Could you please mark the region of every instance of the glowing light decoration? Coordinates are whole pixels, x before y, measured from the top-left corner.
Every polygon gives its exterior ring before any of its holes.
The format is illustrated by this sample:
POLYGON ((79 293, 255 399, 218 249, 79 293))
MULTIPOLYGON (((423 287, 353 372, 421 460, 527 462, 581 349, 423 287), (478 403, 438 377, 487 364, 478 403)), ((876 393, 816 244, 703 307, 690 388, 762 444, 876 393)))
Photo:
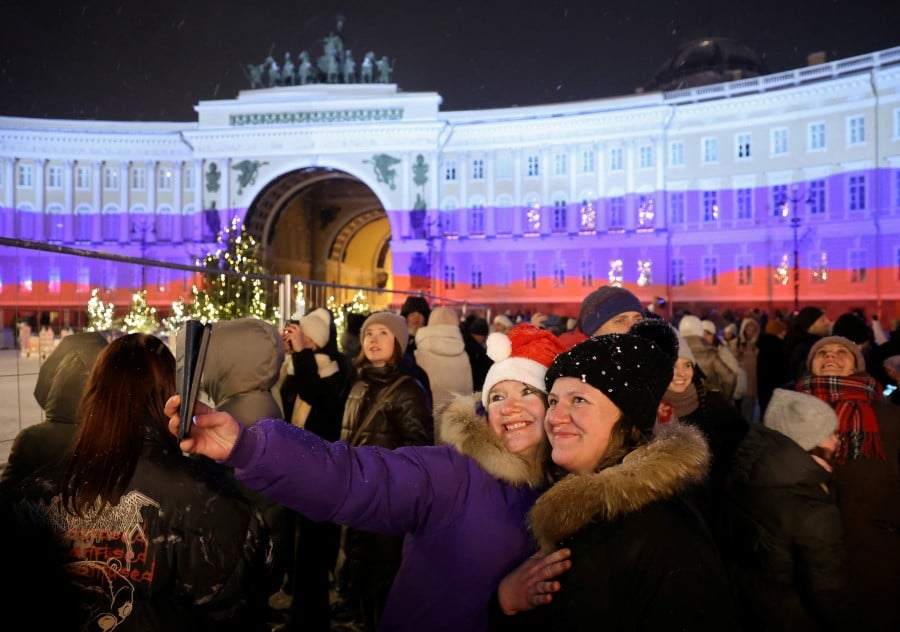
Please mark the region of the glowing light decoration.
POLYGON ((608 275, 609 280, 612 285, 617 287, 621 287, 623 278, 623 261, 619 259, 609 261, 610 268, 608 275))
POLYGON ((822 252, 820 258, 819 268, 813 271, 813 280, 817 282, 823 283, 827 281, 827 253, 822 252))
POLYGON ((639 228, 648 229, 652 229, 655 217, 654 204, 653 198, 649 198, 640 205, 638 212, 638 220, 639 228))
POLYGON ((534 203, 529 208, 526 214, 526 223, 527 225, 526 232, 531 233, 538 233, 541 227, 540 206, 538 203, 534 203))
POLYGON ((637 282, 639 286, 646 286, 652 284, 652 262, 649 260, 638 260, 638 277, 637 282))
POLYGON ((774 278, 775 276, 775 282, 781 285, 787 285, 789 281, 790 271, 790 267, 788 261, 788 255, 784 254, 780 263, 776 268, 774 278))
POLYGON ((596 211, 593 202, 589 201, 586 201, 581 209, 580 219, 582 232, 591 233, 596 230, 596 211))
POLYGON ((101 331, 108 330, 113 328, 113 324, 114 304, 110 303, 106 304, 99 296, 99 288, 94 288, 91 293, 91 297, 88 302, 87 308, 88 316, 88 320, 85 331, 101 331))
POLYGON ((142 290, 132 295, 132 304, 129 311, 125 316, 123 322, 122 330, 127 333, 133 333, 137 332, 146 333, 154 333, 160 328, 160 324, 156 315, 156 308, 149 306, 146 300, 146 290, 142 290))

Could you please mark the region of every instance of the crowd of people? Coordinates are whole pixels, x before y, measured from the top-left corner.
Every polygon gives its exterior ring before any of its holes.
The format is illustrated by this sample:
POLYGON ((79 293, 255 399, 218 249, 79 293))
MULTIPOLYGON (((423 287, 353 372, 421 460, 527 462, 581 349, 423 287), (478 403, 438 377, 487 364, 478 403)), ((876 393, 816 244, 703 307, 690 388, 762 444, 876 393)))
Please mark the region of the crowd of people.
POLYGON ((577 318, 506 313, 488 319, 410 295, 399 310, 355 315, 339 338, 333 313, 321 307, 293 317, 282 329, 252 318, 215 323, 187 436, 178 441, 185 340, 180 332, 173 351, 151 334, 130 334, 111 341, 90 333, 70 335, 46 358, 34 394, 47 419, 17 435, 0 480, 0 521, 7 536, 27 544, 14 561, 30 568, 14 592, 21 605, 39 605, 52 591, 57 607, 43 615, 55 629, 183 630, 439 631, 637 629, 732 630, 896 630, 900 628, 900 406, 900 326, 888 332, 858 311, 830 315, 813 305, 791 314, 722 311, 662 317, 623 287, 605 286, 586 295, 577 318))

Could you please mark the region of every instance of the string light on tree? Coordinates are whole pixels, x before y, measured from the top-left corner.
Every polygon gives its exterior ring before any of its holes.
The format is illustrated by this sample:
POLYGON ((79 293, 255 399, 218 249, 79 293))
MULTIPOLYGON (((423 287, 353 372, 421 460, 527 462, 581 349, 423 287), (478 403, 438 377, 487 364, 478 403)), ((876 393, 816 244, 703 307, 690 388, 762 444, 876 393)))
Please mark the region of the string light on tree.
POLYGON ((160 324, 156 315, 156 308, 149 306, 146 300, 147 290, 142 290, 132 294, 132 304, 129 311, 124 318, 122 330, 128 333, 142 332, 143 333, 154 333, 160 328, 160 324))
POLYGON ((88 302, 87 308, 88 316, 88 322, 85 331, 103 331, 113 329, 113 324, 114 306, 111 302, 107 304, 99 298, 99 288, 94 288, 91 293, 91 297, 88 302))
POLYGON ((789 281, 790 271, 790 267, 788 263, 788 254, 783 254, 781 262, 776 268, 775 273, 775 282, 781 285, 787 285, 789 281))
POLYGON ((642 287, 652 284, 652 262, 649 260, 638 260, 638 273, 637 284, 642 287))
POLYGON ((616 287, 621 287, 623 278, 623 261, 619 259, 609 261, 610 267, 608 277, 611 284, 616 287))

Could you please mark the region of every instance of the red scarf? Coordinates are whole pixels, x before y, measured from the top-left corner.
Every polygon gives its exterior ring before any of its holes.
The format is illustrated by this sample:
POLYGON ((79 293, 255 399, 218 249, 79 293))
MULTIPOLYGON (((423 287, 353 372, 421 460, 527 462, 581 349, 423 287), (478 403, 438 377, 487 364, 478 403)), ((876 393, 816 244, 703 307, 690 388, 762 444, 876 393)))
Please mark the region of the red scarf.
POLYGON ((816 397, 830 404, 834 409, 838 418, 837 434, 840 440, 840 445, 835 456, 835 461, 840 465, 863 458, 886 460, 880 436, 879 425, 871 402, 881 400, 881 388, 876 380, 866 375, 838 376, 813 376, 809 375, 797 381, 796 390, 816 397))

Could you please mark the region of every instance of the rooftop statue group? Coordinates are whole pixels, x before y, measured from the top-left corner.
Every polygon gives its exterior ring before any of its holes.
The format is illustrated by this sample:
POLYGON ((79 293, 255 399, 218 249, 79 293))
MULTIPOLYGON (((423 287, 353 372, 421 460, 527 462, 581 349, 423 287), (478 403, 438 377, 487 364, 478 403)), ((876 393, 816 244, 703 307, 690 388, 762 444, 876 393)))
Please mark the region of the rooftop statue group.
MULTIPOLYGON (((333 32, 323 39, 323 54, 313 63, 307 50, 298 53, 296 65, 292 59, 290 52, 286 52, 280 66, 273 56, 267 56, 260 65, 248 64, 246 66, 252 89, 281 86, 304 85, 315 83, 343 84, 360 83, 390 83, 393 70, 393 61, 386 56, 377 59, 375 53, 368 51, 358 65, 351 50, 345 50, 343 41, 339 34, 333 32)), ((342 20, 338 20, 338 32, 342 25, 342 20)))

